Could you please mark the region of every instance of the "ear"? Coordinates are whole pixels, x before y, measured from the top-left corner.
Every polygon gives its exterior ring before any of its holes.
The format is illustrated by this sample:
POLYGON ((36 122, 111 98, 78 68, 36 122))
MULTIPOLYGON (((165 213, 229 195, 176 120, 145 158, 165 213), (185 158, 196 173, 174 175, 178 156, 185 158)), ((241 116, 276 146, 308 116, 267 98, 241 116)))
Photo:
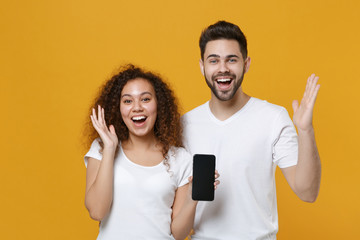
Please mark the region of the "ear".
POLYGON ((203 76, 204 74, 204 64, 202 59, 200 59, 199 61, 200 69, 203 76))
POLYGON ((245 73, 247 73, 250 67, 251 59, 252 58, 248 57, 245 59, 245 73))

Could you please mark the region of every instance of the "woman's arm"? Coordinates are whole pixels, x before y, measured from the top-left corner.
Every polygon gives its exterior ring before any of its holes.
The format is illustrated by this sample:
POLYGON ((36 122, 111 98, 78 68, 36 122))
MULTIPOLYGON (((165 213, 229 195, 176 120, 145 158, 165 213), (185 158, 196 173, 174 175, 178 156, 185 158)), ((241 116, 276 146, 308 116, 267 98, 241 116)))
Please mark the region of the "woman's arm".
POLYGON ((98 108, 98 117, 94 109, 91 118, 94 128, 96 129, 100 136, 104 145, 102 152, 102 161, 93 158, 89 158, 88 161, 86 177, 86 184, 85 205, 89 212, 91 217, 95 220, 100 221, 109 213, 113 197, 113 171, 114 159, 118 141, 114 127, 111 125, 108 130, 105 122, 104 111, 99 105, 98 108))
POLYGON ((173 207, 172 217, 171 230, 173 237, 177 240, 182 240, 186 238, 190 232, 193 226, 194 222, 195 212, 198 201, 192 200, 191 195, 192 184, 189 183, 177 189, 175 196, 173 207))
POLYGON ((112 202, 113 194, 113 157, 111 153, 107 154, 103 153, 103 159, 100 161, 96 159, 90 158, 88 159, 88 163, 86 177, 86 184, 85 205, 89 212, 91 218, 95 220, 100 221, 108 214, 112 202))
MULTIPOLYGON (((171 230, 173 237, 177 240, 182 240, 186 238, 189 234, 193 227, 196 208, 198 201, 192 200, 192 177, 189 177, 189 183, 177 189, 175 196, 173 207, 172 217, 171 230)), ((214 188, 215 190, 221 181, 217 180, 220 175, 215 170, 215 177, 214 188)))

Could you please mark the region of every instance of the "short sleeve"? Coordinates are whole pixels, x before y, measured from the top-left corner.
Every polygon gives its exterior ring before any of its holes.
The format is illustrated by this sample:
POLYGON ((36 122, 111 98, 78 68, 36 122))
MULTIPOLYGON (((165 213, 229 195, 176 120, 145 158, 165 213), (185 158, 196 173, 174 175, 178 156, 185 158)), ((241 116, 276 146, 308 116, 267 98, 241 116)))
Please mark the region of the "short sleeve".
POLYGON ((102 159, 102 155, 100 151, 101 149, 100 142, 99 144, 100 139, 95 139, 92 143, 92 144, 89 151, 88 151, 84 157, 85 166, 87 167, 88 159, 90 157, 95 159, 100 160, 102 159))
POLYGON ((174 168, 174 176, 176 177, 176 181, 177 187, 179 187, 183 186, 188 183, 188 179, 192 174, 192 156, 183 148, 177 148, 174 161, 169 165, 173 164, 174 168))
POLYGON ((280 168, 284 168, 296 165, 298 160, 298 139, 297 135, 296 130, 285 108, 282 108, 277 119, 274 124, 273 132, 275 139, 272 150, 272 154, 273 160, 280 168))

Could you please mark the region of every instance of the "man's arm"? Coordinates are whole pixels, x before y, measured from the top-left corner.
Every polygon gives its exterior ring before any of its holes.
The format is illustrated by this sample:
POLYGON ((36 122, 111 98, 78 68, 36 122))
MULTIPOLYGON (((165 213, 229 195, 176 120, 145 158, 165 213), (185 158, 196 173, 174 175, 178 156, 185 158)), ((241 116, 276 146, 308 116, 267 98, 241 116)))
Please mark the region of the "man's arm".
POLYGON ((293 121, 298 131, 299 148, 298 149, 298 162, 296 166, 281 169, 287 181, 292 189, 301 200, 308 202, 314 202, 318 195, 320 186, 321 172, 321 164, 319 155, 316 144, 313 125, 312 126, 313 110, 317 95, 320 85, 317 84, 318 78, 313 73, 308 79, 305 91, 300 106, 296 99, 293 103, 294 114, 293 121))

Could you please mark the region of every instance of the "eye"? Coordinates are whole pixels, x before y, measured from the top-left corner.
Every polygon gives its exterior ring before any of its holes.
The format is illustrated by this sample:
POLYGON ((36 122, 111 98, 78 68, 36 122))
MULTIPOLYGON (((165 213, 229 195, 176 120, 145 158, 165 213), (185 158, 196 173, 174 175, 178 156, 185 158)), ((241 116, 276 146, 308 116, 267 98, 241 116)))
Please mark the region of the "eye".
POLYGON ((149 102, 151 99, 149 97, 145 97, 141 100, 144 102, 149 102))
POLYGON ((122 101, 124 102, 122 103, 126 104, 130 104, 132 101, 130 99, 126 99, 122 101))
POLYGON ((238 61, 236 60, 238 59, 232 58, 228 60, 230 63, 234 63, 238 61))
POLYGON ((219 61, 216 59, 210 59, 209 62, 211 64, 215 64, 219 61))

